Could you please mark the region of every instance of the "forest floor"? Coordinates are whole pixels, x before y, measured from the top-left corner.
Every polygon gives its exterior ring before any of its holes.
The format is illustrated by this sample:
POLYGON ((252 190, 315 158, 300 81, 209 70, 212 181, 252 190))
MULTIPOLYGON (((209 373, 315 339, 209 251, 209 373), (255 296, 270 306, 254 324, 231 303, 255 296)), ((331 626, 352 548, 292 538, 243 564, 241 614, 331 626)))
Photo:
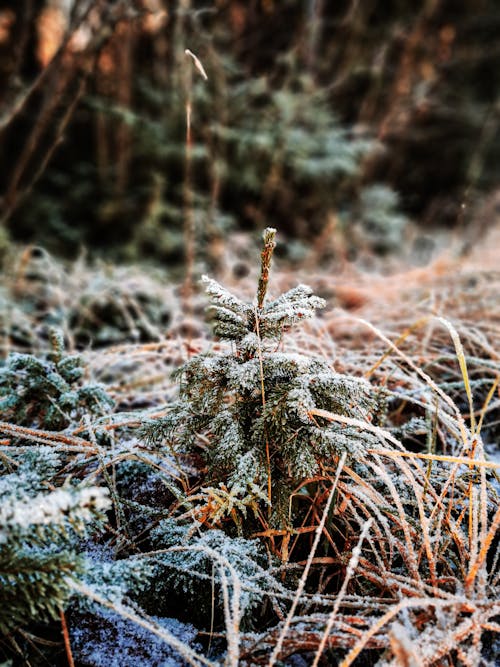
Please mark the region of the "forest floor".
MULTIPOLYGON (((380 450, 369 450, 356 465, 344 459, 315 479, 307 480, 311 511, 287 537, 268 526, 252 539, 262 547, 258 574, 248 569, 226 544, 206 536, 226 533, 229 542, 238 540, 230 515, 212 523, 205 507, 196 544, 183 534, 192 561, 162 563, 168 572, 183 567, 214 599, 206 611, 207 592, 198 599, 196 585, 178 584, 166 575, 164 587, 147 585, 118 599, 105 594, 102 576, 75 581, 73 592, 96 605, 87 607, 71 602, 66 613, 70 630, 66 643, 56 637, 48 664, 67 664, 70 655, 80 665, 303 665, 316 664, 416 666, 459 665, 494 665, 499 656, 498 553, 500 433, 500 269, 500 227, 495 228, 461 257, 451 241, 424 266, 411 267, 406 260, 390 260, 369 271, 347 263, 340 268, 315 269, 315 260, 290 270, 278 262, 270 281, 270 298, 303 281, 328 302, 321 314, 286 335, 280 345, 289 352, 322 358, 337 373, 363 379, 390 392, 389 410, 382 423, 365 426, 380 442, 380 450), (333 482, 336 493, 333 511, 328 503, 328 487, 333 482), (192 556, 202 550, 205 561, 192 556)), ((3 357, 15 352, 45 358, 49 347, 47 326, 57 326, 64 333, 68 353, 78 351, 87 367, 85 382, 100 382, 116 408, 100 417, 72 419, 61 432, 2 414, 0 441, 3 456, 21 457, 35 445, 60 446, 62 433, 68 446, 51 480, 61 484, 69 474, 82 482, 110 487, 114 515, 85 554, 99 564, 130 561, 132 570, 140 554, 153 554, 156 544, 144 535, 165 516, 183 522, 179 493, 194 498, 206 483, 204 466, 196 457, 182 462, 182 483, 173 491, 179 473, 166 453, 151 455, 140 434, 143 422, 166 412, 179 391, 170 373, 198 353, 229 354, 232 346, 209 337, 203 295, 194 295, 189 301, 156 270, 80 263, 66 268, 43 251, 29 248, 11 254, 0 290, 3 357), (70 453, 71 444, 85 440, 95 456, 70 453), (121 477, 120 465, 136 460, 150 471, 127 469, 121 477), (152 523, 140 523, 136 512, 148 514, 152 523), (111 435, 107 445, 101 445, 100 430, 111 435), (135 535, 122 533, 126 525, 135 535)), ((25 664, 38 664, 33 655, 44 651, 44 630, 27 622, 28 631, 3 638, 4 656, 24 655, 25 664)), ((240 297, 252 299, 258 266, 236 280, 230 262, 241 259, 230 252, 219 281, 240 297)), ((164 552, 178 548, 166 539, 164 552)))

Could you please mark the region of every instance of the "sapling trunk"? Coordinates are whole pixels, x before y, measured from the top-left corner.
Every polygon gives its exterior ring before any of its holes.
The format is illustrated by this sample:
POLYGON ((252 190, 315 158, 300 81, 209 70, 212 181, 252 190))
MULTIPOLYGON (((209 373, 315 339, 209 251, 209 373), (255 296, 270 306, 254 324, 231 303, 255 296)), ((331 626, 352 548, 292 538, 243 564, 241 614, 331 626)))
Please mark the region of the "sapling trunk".
POLYGON ((266 228, 263 235, 264 246, 261 255, 261 271, 258 285, 257 298, 257 306, 260 311, 263 308, 268 286, 270 266, 271 266, 272 257, 276 243, 275 239, 276 233, 276 229, 272 228, 266 228))

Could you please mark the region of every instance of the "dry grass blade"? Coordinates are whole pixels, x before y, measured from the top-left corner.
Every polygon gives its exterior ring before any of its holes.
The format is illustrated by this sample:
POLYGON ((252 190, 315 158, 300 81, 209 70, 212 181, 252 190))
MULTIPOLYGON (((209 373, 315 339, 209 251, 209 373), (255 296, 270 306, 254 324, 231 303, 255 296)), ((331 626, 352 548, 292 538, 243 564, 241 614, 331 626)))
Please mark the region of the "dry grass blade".
POLYGON ((353 317, 352 319, 362 324, 371 330, 377 336, 382 340, 400 357, 413 369, 415 373, 423 379, 426 383, 451 409, 455 416, 456 422, 459 428, 463 446, 468 448, 471 438, 460 410, 450 397, 442 390, 430 376, 426 373, 405 353, 400 349, 386 336, 376 327, 369 322, 361 318, 357 318, 353 317))
POLYGON ((462 344, 458 333, 453 325, 449 321, 442 317, 438 317, 438 321, 442 323, 448 330, 453 341, 463 380, 469 404, 470 414, 470 428, 473 436, 476 432, 476 425, 475 421, 473 399, 467 364, 462 344))
POLYGON ((70 639, 65 615, 63 610, 61 607, 60 612, 60 616, 62 632, 65 646, 66 656, 68 663, 68 667, 74 667, 74 662, 72 653, 71 648, 70 639))
POLYGON ((336 414, 326 410, 314 408, 308 411, 311 417, 318 416, 330 421, 357 427, 375 434, 386 440, 390 442, 400 449, 404 449, 403 444, 388 431, 382 428, 375 426, 368 422, 338 414, 336 414))
POLYGON ((326 503, 321 520, 316 530, 314 541, 308 557, 307 562, 296 590, 293 602, 269 660, 268 667, 272 667, 277 661, 286 636, 289 630, 292 619, 303 592, 315 553, 318 546, 333 499, 334 495, 346 458, 345 452, 339 461, 335 478, 326 503))
POLYGON ((361 546, 368 533, 374 520, 370 518, 365 523, 363 527, 359 538, 358 543, 354 549, 347 568, 345 577, 340 591, 335 601, 335 603, 325 628, 322 638, 315 655, 312 667, 317 667, 320 659, 325 649, 328 638, 331 631, 337 614, 343 599, 346 593, 349 582, 355 571, 361 554, 361 546))
POLYGON ((444 609, 464 604, 456 600, 437 600, 434 598, 423 598, 421 599, 409 599, 401 601, 382 616, 370 629, 366 631, 342 661, 338 667, 350 667, 371 638, 375 635, 386 625, 402 611, 408 609, 413 609, 434 607, 444 609))
POLYGON ((465 585, 467 592, 470 592, 480 569, 484 563, 488 552, 500 527, 500 507, 496 512, 491 524, 489 531, 482 542, 480 550, 476 557, 471 563, 469 571, 465 579, 465 585))
POLYGON ((393 458, 406 458, 442 462, 455 463, 470 467, 483 468, 493 470, 500 470, 500 464, 482 459, 470 459, 463 457, 430 454, 426 454, 404 451, 383 450, 376 449, 378 450, 369 450, 369 452, 393 458))
POLYGON ((51 431, 47 431, 25 427, 5 422, 0 422, 0 432, 35 442, 36 443, 53 445, 55 447, 62 447, 69 450, 86 452, 94 450, 92 443, 77 437, 51 431))
POLYGON ((189 49, 185 49, 185 54, 191 57, 196 68, 201 75, 205 81, 208 80, 208 76, 199 58, 189 49))
POLYGON ((484 419, 488 408, 499 385, 500 381, 500 375, 497 375, 487 395, 481 410, 480 417, 477 426, 477 434, 480 435, 484 419))

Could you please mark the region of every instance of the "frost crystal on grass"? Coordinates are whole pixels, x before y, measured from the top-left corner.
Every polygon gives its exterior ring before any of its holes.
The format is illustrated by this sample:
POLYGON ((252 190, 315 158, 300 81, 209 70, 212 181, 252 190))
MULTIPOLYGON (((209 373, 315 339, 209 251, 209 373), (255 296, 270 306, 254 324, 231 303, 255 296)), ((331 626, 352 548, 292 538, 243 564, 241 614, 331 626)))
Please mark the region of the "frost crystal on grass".
POLYGON ((6 542, 9 532, 13 530, 22 531, 32 526, 56 524, 68 520, 74 525, 81 525, 93 519, 96 515, 110 508, 110 503, 107 490, 99 487, 90 487, 77 490, 58 489, 48 494, 42 494, 22 500, 5 500, 0 510, 0 542, 6 542))

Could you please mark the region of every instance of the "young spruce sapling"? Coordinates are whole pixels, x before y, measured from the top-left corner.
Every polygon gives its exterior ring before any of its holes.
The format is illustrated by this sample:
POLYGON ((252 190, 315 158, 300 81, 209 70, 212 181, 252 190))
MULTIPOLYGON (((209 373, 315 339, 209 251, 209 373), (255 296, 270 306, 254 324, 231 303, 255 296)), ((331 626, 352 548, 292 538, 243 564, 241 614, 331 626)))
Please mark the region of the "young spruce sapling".
POLYGON ((280 343, 285 332, 301 321, 312 318, 325 304, 324 300, 314 295, 309 287, 301 284, 271 301, 266 300, 271 261, 275 244, 276 230, 269 228, 264 231, 260 278, 254 303, 245 303, 213 279, 203 277, 210 303, 213 331, 216 336, 233 344, 231 352, 201 354, 192 358, 175 372, 180 382, 180 398, 166 415, 146 425, 146 432, 151 442, 165 442, 180 453, 201 449, 207 465, 208 478, 214 486, 203 489, 205 504, 200 511, 202 519, 214 524, 230 516, 242 531, 246 532, 242 522, 249 509, 275 527, 291 527, 295 523, 290 500, 295 489, 306 480, 321 473, 324 464, 331 466, 342 452, 354 457, 359 449, 375 445, 375 436, 356 427, 334 423, 312 413, 318 409, 358 419, 367 419, 369 415, 380 411, 380 397, 365 380, 335 372, 325 360, 307 355, 281 351, 280 343))

